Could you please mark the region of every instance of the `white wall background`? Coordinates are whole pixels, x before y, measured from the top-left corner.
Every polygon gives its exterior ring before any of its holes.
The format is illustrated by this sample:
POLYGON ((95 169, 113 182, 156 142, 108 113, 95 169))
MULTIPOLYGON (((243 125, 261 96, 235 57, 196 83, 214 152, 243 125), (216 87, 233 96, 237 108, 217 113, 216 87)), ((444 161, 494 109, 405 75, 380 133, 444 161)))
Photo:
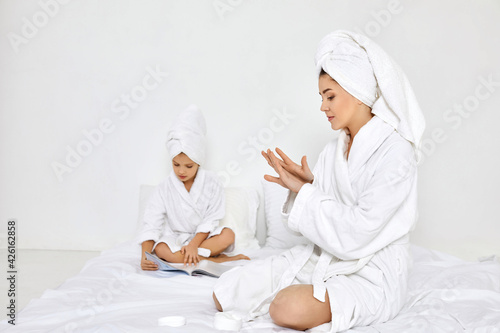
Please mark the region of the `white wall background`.
POLYGON ((232 171, 229 186, 258 186, 263 174, 270 170, 252 145, 252 138, 261 148, 280 146, 297 160, 305 153, 313 165, 324 144, 337 134, 332 132, 320 111, 313 59, 317 43, 327 33, 340 28, 362 31, 371 36, 396 59, 406 72, 419 99, 427 121, 424 161, 419 168, 420 219, 412 238, 416 244, 448 252, 471 260, 483 255, 500 254, 499 204, 500 170, 499 146, 500 98, 500 2, 493 0, 475 1, 457 0, 437 1, 357 0, 320 1, 218 0, 214 1, 50 0, 30 1, 0 0, 0 217, 4 246, 7 219, 18 219, 18 247, 38 249, 104 249, 132 237, 136 225, 139 184, 157 184, 170 170, 164 146, 166 132, 175 114, 191 103, 198 104, 206 116, 209 132, 209 158, 207 168, 217 171, 232 171), (89 153, 78 162, 73 155, 73 168, 66 165, 69 148, 89 153), (53 166, 55 161, 68 167, 59 180, 53 166), (109 132, 99 137, 94 130, 104 121, 109 132), (148 77, 148 69, 162 71, 157 82, 148 77), (95 144, 85 146, 85 131, 92 133, 95 144), (273 119, 278 113, 292 115, 284 120, 273 119), (121 99, 133 93, 130 107, 121 99), (484 80, 494 82, 486 87, 484 80))

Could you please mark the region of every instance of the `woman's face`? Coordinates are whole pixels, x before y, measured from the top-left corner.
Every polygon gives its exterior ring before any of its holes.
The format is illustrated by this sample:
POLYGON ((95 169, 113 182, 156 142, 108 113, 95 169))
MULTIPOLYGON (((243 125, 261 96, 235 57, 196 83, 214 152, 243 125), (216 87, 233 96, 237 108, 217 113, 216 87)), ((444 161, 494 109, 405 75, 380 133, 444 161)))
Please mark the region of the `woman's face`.
POLYGON ((335 130, 346 128, 350 128, 355 123, 359 113, 358 110, 361 102, 346 91, 334 80, 327 74, 322 74, 319 78, 319 93, 322 98, 322 102, 320 110, 324 112, 331 124, 331 128, 335 130))
POLYGON ((183 182, 194 181, 194 179, 198 170, 199 165, 193 161, 184 153, 180 153, 179 155, 175 156, 172 160, 173 168, 174 172, 179 179, 183 182))

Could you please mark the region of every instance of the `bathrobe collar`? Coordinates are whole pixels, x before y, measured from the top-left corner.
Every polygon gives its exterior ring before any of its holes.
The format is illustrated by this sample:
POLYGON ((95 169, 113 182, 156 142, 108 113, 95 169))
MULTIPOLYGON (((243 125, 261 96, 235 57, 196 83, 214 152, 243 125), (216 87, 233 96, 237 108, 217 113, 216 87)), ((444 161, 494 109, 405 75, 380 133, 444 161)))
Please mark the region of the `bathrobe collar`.
POLYGON ((189 192, 186 189, 183 182, 176 176, 173 171, 170 176, 175 188, 181 196, 193 209, 197 209, 196 203, 203 191, 202 190, 205 180, 205 172, 200 166, 195 177, 192 187, 189 192))
MULTIPOLYGON (((362 127, 354 138, 347 162, 349 173, 352 179, 354 179, 362 167, 389 136, 395 131, 394 128, 375 115, 374 115, 371 120, 362 127)), ((345 160, 345 154, 349 137, 343 130, 344 135, 339 136, 339 144, 341 144, 341 139, 344 139, 342 150, 342 155, 345 160)))

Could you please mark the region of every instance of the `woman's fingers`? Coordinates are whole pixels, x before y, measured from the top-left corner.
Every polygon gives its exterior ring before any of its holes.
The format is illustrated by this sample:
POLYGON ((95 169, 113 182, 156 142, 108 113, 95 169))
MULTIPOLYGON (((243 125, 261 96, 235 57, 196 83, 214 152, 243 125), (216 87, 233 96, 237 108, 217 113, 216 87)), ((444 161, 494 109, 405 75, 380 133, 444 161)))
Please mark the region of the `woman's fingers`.
POLYGON ((277 148, 276 147, 276 151, 280 156, 284 162, 281 164, 284 169, 290 173, 296 175, 300 177, 301 171, 301 166, 298 164, 292 161, 281 149, 277 148))
POLYGON ((297 173, 298 169, 300 169, 300 165, 299 165, 291 160, 281 149, 277 148, 276 147, 276 151, 280 156, 283 160, 285 162, 281 164, 287 171, 293 173, 297 173))
POLYGON ((277 177, 271 176, 266 174, 265 176, 264 174, 264 179, 267 181, 276 183, 281 185, 281 181, 279 177, 277 177))
POLYGON ((276 172, 277 172, 279 176, 281 176, 278 169, 278 164, 275 160, 276 158, 272 151, 268 151, 268 155, 271 161, 272 165, 272 166, 276 172))
POLYGON ((276 172, 278 172, 277 167, 278 162, 277 164, 276 159, 276 158, 274 154, 271 150, 268 150, 268 155, 270 158, 272 165, 276 172))
MULTIPOLYGON (((287 182, 290 174, 294 173, 288 170, 290 166, 288 166, 284 161, 279 158, 268 148, 267 152, 262 151, 262 154, 267 161, 269 165, 273 168, 278 175, 278 177, 274 177, 269 175, 265 175, 264 179, 270 182, 273 182, 278 184, 285 188, 289 189, 287 182)), ((281 157, 290 161, 287 155, 277 148, 277 151, 280 156, 281 157)))
POLYGON ((280 165, 280 160, 276 157, 272 151, 270 152, 271 160, 273 161, 273 165, 275 165, 276 169, 281 178, 284 174, 284 170, 281 164, 280 165))
POLYGON ((307 157, 304 155, 301 160, 301 163, 303 168, 306 172, 310 172, 310 169, 307 162, 307 157))
POLYGON ((269 175, 265 175, 264 178, 267 181, 275 183, 283 187, 288 189, 288 188, 280 178, 271 176, 269 175))
POLYGON ((289 177, 288 171, 284 169, 278 161, 280 160, 271 152, 268 153, 269 157, 270 155, 271 160, 275 166, 275 170, 278 174, 279 178, 279 184, 288 189, 289 189, 289 187, 287 183, 287 181, 289 177))
POLYGON ((306 181, 312 181, 314 178, 314 176, 311 171, 309 166, 308 165, 306 156, 303 156, 301 160, 302 168, 305 177, 307 177, 306 181))
POLYGON ((261 152, 262 156, 264 157, 270 166, 272 166, 272 164, 266 152, 262 151, 261 152))
POLYGON ((272 150, 268 149, 267 152, 267 156, 271 161, 274 165, 279 164, 283 166, 287 164, 283 161, 283 160, 279 158, 274 154, 272 150), (271 159, 271 153, 274 157, 274 159, 271 159))
POLYGON ((270 150, 267 151, 269 152, 266 152, 262 151, 262 154, 268 163, 270 167, 271 166, 276 172, 276 168, 269 154, 270 152, 270 150))
POLYGON ((301 164, 303 168, 305 168, 309 169, 307 162, 307 159, 305 155, 304 155, 301 160, 301 164))
POLYGON ((291 164, 291 165, 295 164, 281 149, 277 148, 276 147, 276 151, 278 154, 282 159, 285 163, 286 164, 291 164))
POLYGON ((277 162, 272 160, 271 160, 270 156, 271 150, 268 149, 267 152, 261 151, 262 156, 265 158, 269 166, 271 166, 276 172, 276 163, 280 164, 282 167, 286 167, 286 163, 278 158, 276 158, 277 162))
POLYGON ((282 186, 286 188, 290 189, 288 182, 289 176, 289 172, 284 169, 279 163, 277 163, 278 158, 271 152, 271 156, 273 160, 277 166, 276 170, 283 185, 282 186))

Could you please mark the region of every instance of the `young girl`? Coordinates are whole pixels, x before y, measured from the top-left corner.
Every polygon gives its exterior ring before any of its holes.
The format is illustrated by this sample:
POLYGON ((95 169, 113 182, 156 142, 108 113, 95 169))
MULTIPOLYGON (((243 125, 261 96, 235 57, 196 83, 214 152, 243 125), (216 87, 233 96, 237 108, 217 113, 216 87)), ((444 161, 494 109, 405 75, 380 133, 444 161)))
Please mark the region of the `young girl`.
POLYGON ((319 93, 322 99, 321 109, 333 130, 341 130, 339 137, 326 145, 312 173, 304 156, 300 166, 292 161, 278 148, 279 157, 269 150, 262 153, 279 177, 264 176, 266 180, 277 183, 290 190, 283 208, 283 215, 289 228, 304 235, 311 243, 297 246, 282 254, 229 271, 221 276, 214 287, 214 299, 216 306, 226 317, 250 320, 258 316, 269 316, 277 325, 302 330, 330 322, 329 332, 343 331, 355 326, 364 326, 389 320, 398 313, 405 301, 409 261, 409 235, 417 218, 417 154, 425 123, 413 92, 403 72, 382 49, 364 36, 346 31, 337 31, 326 36, 320 43, 315 59, 319 81, 319 93))
POLYGON ((150 199, 144 215, 143 227, 138 239, 142 246, 141 266, 143 270, 157 270, 157 265, 146 259, 144 252, 154 252, 157 256, 170 262, 188 264, 196 264, 202 259, 206 259, 219 262, 231 260, 248 259, 248 257, 241 255, 230 257, 220 253, 233 250, 235 236, 233 231, 226 227, 219 227, 219 221, 224 217, 225 211, 224 189, 216 175, 201 168, 205 158, 205 141, 206 125, 202 114, 193 104, 179 115, 168 133, 167 144, 167 149, 172 159, 173 170, 169 177, 158 186, 150 199))

